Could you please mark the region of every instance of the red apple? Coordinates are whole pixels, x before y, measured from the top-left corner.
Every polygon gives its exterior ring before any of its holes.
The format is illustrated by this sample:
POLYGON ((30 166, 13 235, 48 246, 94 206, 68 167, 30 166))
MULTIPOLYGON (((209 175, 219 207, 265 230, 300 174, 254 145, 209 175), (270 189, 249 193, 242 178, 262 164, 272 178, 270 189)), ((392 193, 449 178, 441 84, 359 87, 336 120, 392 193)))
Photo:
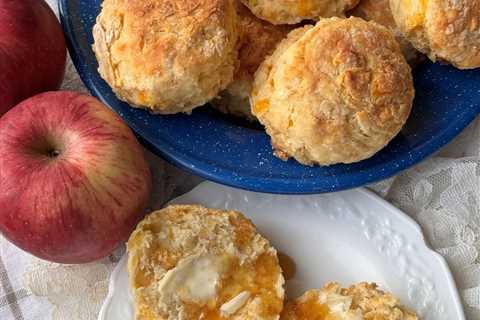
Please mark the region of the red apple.
POLYGON ((66 60, 66 47, 62 29, 55 15, 44 0, 0 0, 0 117, 11 108, 23 100, 38 93, 58 89, 62 82, 64 76, 66 60))
POLYGON ((143 214, 151 189, 151 176, 141 147, 130 129, 116 114, 94 98, 76 93, 59 91, 40 94, 21 103, 0 118, 0 232, 14 244, 40 258, 61 263, 81 263, 88 262, 107 256, 121 243, 126 240, 143 214))

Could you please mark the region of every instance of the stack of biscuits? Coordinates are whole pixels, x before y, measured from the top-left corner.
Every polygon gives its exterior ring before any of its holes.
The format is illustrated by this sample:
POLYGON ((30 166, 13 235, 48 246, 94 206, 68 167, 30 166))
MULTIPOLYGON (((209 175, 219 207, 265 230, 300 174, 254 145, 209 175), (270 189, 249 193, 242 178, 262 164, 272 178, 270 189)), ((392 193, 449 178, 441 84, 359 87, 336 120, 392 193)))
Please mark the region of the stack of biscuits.
POLYGON ((95 52, 99 63, 99 72, 119 98, 136 107, 145 108, 156 114, 188 113, 209 102, 220 111, 261 123, 271 138, 274 153, 281 159, 293 158, 304 165, 327 165, 356 162, 370 157, 387 145, 402 129, 410 113, 414 97, 414 88, 411 70, 427 57, 462 69, 480 68, 480 0, 474 0, 231 0, 105 0, 93 31, 95 52))

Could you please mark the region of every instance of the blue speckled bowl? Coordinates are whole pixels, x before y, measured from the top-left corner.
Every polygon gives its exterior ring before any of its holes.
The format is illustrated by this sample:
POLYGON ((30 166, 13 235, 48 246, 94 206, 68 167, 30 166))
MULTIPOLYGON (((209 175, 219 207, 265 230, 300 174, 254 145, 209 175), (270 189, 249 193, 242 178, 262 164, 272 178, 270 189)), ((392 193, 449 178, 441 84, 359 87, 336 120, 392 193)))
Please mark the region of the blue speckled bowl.
POLYGON ((315 193, 336 191, 359 186, 387 178, 415 164, 431 154, 452 139, 480 113, 480 71, 458 71, 453 68, 436 64, 427 64, 416 71, 415 78, 417 95, 412 115, 402 132, 383 150, 370 159, 355 164, 324 167, 305 167, 294 161, 283 162, 273 157, 269 137, 261 130, 246 127, 219 115, 208 107, 203 107, 194 111, 192 115, 154 116, 145 111, 132 108, 117 99, 107 84, 102 80, 97 72, 97 63, 91 47, 93 41, 91 31, 100 8, 101 0, 59 0, 61 18, 67 38, 71 56, 82 79, 93 94, 116 111, 136 133, 146 146, 169 161, 193 173, 214 181, 232 186, 261 192, 280 193, 315 193))

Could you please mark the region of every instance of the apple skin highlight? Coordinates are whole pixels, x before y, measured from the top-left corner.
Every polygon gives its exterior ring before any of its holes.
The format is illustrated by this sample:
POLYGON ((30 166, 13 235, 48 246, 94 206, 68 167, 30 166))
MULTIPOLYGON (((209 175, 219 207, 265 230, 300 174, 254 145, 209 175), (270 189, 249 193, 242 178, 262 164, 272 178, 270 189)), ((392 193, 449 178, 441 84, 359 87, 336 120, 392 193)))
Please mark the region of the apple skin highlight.
POLYGON ((0 232, 14 244, 38 257, 51 261, 63 263, 81 263, 93 261, 106 256, 127 239, 142 216, 151 191, 151 175, 142 148, 131 131, 121 118, 94 98, 71 92, 48 92, 28 99, 11 110, 0 119, 0 232))

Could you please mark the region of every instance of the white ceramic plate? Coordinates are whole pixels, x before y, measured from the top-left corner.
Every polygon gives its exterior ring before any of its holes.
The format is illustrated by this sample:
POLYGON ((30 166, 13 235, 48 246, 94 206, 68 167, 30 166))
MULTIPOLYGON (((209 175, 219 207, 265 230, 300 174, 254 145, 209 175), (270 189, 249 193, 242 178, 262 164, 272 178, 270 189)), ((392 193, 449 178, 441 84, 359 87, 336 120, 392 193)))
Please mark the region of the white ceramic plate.
MULTIPOLYGON (((297 297, 307 289, 321 287, 326 281, 337 281, 345 285, 363 281, 373 281, 400 297, 403 303, 417 311, 422 320, 465 320, 464 314, 452 276, 443 258, 427 247, 419 226, 402 212, 375 195, 363 189, 358 189, 330 194, 298 196, 262 194, 235 189, 208 182, 205 182, 190 192, 172 201, 171 203, 202 204, 208 207, 239 210, 254 221, 259 230, 280 251, 293 258, 297 266, 296 276, 286 283, 287 295, 291 298, 297 297)), ((112 274, 108 294, 99 316, 99 320, 133 320, 133 306, 128 284, 128 275, 126 269, 126 256, 124 256, 112 274)))

